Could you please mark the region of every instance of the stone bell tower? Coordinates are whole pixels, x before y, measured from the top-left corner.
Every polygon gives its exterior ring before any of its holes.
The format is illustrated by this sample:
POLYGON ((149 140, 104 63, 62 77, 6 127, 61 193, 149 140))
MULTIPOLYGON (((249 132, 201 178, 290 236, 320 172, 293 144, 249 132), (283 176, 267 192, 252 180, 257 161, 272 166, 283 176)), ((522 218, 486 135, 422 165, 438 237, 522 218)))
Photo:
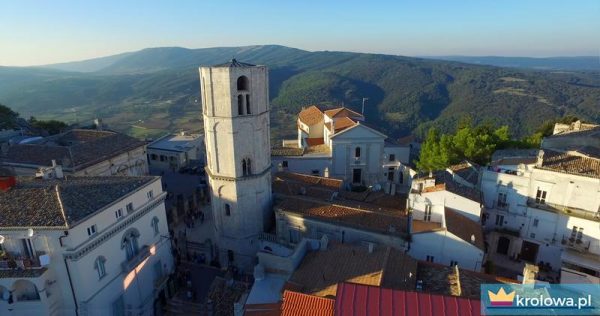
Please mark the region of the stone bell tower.
POLYGON ((216 241, 219 251, 219 259, 222 264, 233 265, 246 269, 252 266, 258 247, 258 235, 263 232, 271 217, 271 176, 268 72, 266 67, 239 62, 234 59, 229 62, 209 67, 200 67, 200 76, 207 161, 207 172, 211 193, 211 201, 216 241))

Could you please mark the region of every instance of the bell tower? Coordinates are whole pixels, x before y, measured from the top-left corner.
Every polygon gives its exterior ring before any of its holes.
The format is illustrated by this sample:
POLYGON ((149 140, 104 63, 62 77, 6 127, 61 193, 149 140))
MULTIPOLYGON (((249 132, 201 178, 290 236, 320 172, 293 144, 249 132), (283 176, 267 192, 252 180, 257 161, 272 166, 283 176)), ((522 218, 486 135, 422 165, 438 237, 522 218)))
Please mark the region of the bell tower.
POLYGON ((268 76, 267 68, 237 61, 233 58, 230 62, 209 67, 200 67, 201 94, 207 158, 207 174, 209 181, 216 242, 219 249, 219 258, 221 263, 246 268, 251 267, 258 248, 258 235, 263 232, 271 217, 271 175, 268 76))

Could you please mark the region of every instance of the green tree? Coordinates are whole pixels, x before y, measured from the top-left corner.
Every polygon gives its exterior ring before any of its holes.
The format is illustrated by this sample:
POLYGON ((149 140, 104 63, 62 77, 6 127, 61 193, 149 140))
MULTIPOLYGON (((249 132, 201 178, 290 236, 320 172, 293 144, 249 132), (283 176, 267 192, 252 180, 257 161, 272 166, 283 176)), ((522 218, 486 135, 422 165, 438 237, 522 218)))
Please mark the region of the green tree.
POLYGON ((35 117, 31 116, 29 120, 29 122, 33 127, 45 130, 46 131, 51 135, 57 134, 63 132, 68 126, 67 124, 61 121, 53 120, 37 120, 35 117))
POLYGON ((19 115, 19 114, 8 107, 4 105, 0 104, 0 129, 5 129, 12 128, 16 126, 16 121, 19 115))

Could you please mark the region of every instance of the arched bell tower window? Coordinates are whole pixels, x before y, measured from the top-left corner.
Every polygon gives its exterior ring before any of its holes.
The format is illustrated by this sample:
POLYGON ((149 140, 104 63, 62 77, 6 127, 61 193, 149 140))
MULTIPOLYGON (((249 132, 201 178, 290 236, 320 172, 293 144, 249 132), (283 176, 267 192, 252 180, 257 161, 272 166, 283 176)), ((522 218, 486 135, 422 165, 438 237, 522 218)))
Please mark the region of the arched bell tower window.
POLYGON ((250 96, 248 93, 246 96, 246 114, 251 114, 250 100, 250 96))
POLYGON ((250 175, 252 174, 252 168, 251 161, 248 157, 248 159, 246 159, 247 169, 247 174, 250 175))
POLYGON ((225 204, 225 215, 227 216, 231 216, 231 208, 230 204, 225 204))
POLYGON ((248 78, 245 76, 240 76, 237 80, 237 90, 240 91, 247 91, 248 89, 248 78))
POLYGON ((247 164, 245 159, 243 159, 242 162, 242 175, 245 176, 248 174, 247 164))
POLYGON ((240 94, 237 98, 238 111, 238 115, 244 115, 243 97, 244 96, 240 94))

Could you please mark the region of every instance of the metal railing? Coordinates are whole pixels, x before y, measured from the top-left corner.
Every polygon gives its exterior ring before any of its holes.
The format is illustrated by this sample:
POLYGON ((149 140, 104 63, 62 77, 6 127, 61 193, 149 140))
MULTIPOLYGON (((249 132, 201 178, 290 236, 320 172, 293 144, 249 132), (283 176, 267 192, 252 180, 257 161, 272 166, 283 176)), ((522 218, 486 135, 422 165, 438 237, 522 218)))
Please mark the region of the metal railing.
POLYGON ((568 216, 573 216, 581 218, 600 222, 600 212, 595 212, 587 210, 569 206, 562 205, 551 203, 545 201, 537 200, 534 198, 527 198, 527 206, 551 212, 562 214, 568 216))
POLYGON ((567 248, 573 249, 573 250, 584 253, 589 252, 590 244, 591 246, 591 242, 589 239, 587 242, 577 238, 563 235, 561 243, 567 248))

